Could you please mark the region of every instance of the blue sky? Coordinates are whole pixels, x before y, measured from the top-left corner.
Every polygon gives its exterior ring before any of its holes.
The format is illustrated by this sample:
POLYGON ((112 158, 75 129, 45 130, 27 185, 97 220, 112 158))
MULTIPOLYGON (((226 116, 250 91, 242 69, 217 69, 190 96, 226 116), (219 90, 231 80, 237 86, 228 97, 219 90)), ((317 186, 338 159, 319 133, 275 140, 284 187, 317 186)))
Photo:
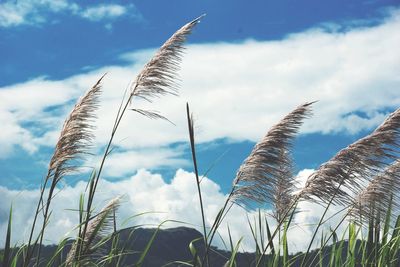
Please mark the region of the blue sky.
MULTIPOLYGON (((47 1, 36 1, 36 4, 32 4, 31 11, 25 11, 13 2, 23 6, 24 1, 2 1, 2 7, 17 6, 14 10, 25 15, 20 22, 14 22, 3 15, 0 31, 2 37, 0 44, 2 63, 0 67, 2 75, 0 86, 16 83, 44 75, 49 78, 60 79, 79 73, 83 70, 111 64, 122 64, 118 56, 125 52, 140 49, 159 46, 169 34, 173 32, 185 22, 204 13, 208 14, 203 24, 190 39, 193 43, 216 42, 221 41, 238 42, 250 38, 261 40, 274 40, 282 38, 288 34, 298 32, 322 23, 333 22, 346 24, 350 21, 361 20, 370 25, 378 23, 385 13, 386 8, 398 5, 397 1, 255 1, 250 3, 246 1, 173 1, 114 1, 115 5, 121 5, 123 11, 96 19, 90 19, 81 14, 89 9, 103 4, 93 5, 90 1, 80 1, 77 12, 70 6, 49 8, 47 1)), ((66 1, 52 1, 61 3, 72 6, 73 4, 66 1)), ((103 3, 111 7, 108 1, 103 3)))
MULTIPOLYGON (((129 114, 116 140, 117 151, 110 159, 103 177, 116 187, 149 171, 153 175, 160 175, 162 187, 172 187, 177 176, 192 172, 185 122, 185 101, 189 102, 196 119, 199 165, 202 172, 217 162, 208 175, 213 194, 209 198, 219 198, 228 191, 236 170, 255 144, 272 125, 298 105, 308 101, 319 100, 314 106, 314 116, 307 121, 294 145, 293 154, 296 164, 296 173, 306 169, 315 169, 342 148, 373 130, 392 111, 400 106, 399 78, 400 58, 397 52, 400 42, 398 30, 400 23, 400 5, 398 1, 190 1, 185 0, 155 1, 94 1, 45 0, 0 1, 0 122, 3 126, 0 135, 0 187, 10 203, 19 194, 27 193, 26 201, 33 198, 47 167, 63 121, 76 100, 104 73, 108 72, 104 84, 104 94, 97 124, 95 156, 88 158, 83 165, 97 168, 99 154, 108 137, 112 121, 124 89, 154 52, 172 33, 185 23, 202 14, 207 14, 190 37, 180 74, 182 80, 179 98, 167 97, 151 104, 151 108, 160 111, 177 125, 154 121, 129 114)), ((87 172, 64 180, 70 191, 78 192, 81 187, 77 181, 87 181, 87 172)), ((5 217, 6 209, 0 212, 0 224, 5 217)), ((21 214, 21 220, 30 216, 21 214)))

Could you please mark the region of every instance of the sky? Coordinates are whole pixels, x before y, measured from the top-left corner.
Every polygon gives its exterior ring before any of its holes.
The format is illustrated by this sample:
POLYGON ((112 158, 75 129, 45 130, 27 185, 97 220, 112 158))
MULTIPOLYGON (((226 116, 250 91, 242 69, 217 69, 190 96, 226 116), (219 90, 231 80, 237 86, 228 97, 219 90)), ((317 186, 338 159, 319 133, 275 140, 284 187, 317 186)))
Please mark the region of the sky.
MULTIPOLYGON (((201 15, 206 14, 189 38, 181 67, 179 97, 167 96, 150 103, 138 101, 133 105, 159 111, 174 123, 152 120, 131 112, 124 118, 115 139, 115 150, 107 160, 97 198, 98 208, 116 195, 123 195, 124 202, 120 210, 121 222, 132 215, 148 211, 161 211, 129 223, 158 223, 164 219, 183 220, 195 226, 201 223, 188 140, 185 105, 187 101, 194 115, 199 168, 207 176, 202 184, 208 223, 212 221, 229 190, 238 168, 258 140, 285 115, 302 103, 318 100, 313 106, 314 114, 302 127, 292 150, 297 178, 303 182, 311 172, 341 149, 369 133, 383 121, 385 117, 400 106, 400 54, 396 52, 400 46, 400 3, 396 1, 310 1, 193 1, 181 0, 159 1, 113 1, 22 0, 18 1, 0 1, 0 172, 0 190, 3 204, 0 208, 0 245, 4 239, 9 207, 13 203, 15 228, 24 229, 15 233, 13 241, 22 243, 26 238, 40 184, 45 174, 64 120, 79 97, 105 73, 101 105, 97 115, 93 155, 85 158, 82 173, 63 179, 63 187, 53 204, 53 217, 46 238, 46 243, 55 243, 77 223, 77 215, 70 211, 78 206, 79 194, 83 192, 91 169, 98 167, 101 154, 110 134, 112 123, 125 89, 164 41, 184 24, 201 15)), ((311 229, 306 227, 317 215, 320 210, 309 203, 303 203, 305 212, 297 217, 299 226, 292 244, 293 250, 303 249, 303 236, 309 236, 311 229)), ((227 219, 237 238, 248 234, 241 231, 247 220, 244 209, 235 207, 227 219)), ((243 249, 252 249, 251 240, 245 239, 243 249)))

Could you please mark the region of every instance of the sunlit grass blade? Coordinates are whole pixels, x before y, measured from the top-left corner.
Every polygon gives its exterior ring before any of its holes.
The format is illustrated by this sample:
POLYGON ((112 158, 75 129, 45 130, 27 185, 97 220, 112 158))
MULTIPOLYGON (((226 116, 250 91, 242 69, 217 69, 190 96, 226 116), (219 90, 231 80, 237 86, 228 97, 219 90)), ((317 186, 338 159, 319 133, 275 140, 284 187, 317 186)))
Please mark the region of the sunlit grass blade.
MULTIPOLYGON (((234 248, 233 247, 232 245, 231 256, 229 260, 229 261, 223 266, 232 267, 236 266, 236 256, 239 249, 240 244, 243 238, 244 237, 240 238, 238 242, 236 244, 234 248)), ((231 235, 230 238, 231 240, 231 235)))
POLYGON ((275 253, 275 249, 272 236, 269 225, 266 217, 265 219, 265 223, 267 232, 267 236, 268 240, 270 240, 269 242, 271 243, 270 247, 271 249, 271 253, 273 257, 275 253))
POLYGON ((4 249, 3 254, 3 266, 7 266, 10 264, 11 260, 11 237, 12 219, 12 214, 13 210, 12 209, 12 205, 11 205, 9 213, 6 236, 4 249))
POLYGON ((392 266, 396 266, 399 264, 400 240, 400 214, 397 218, 389 243, 389 260, 392 265, 392 266))
MULTIPOLYGON (((330 253, 329 267, 330 266, 334 266, 336 254, 336 250, 338 239, 336 232, 331 229, 330 229, 332 232, 332 247, 330 253)), ((323 245, 320 250, 324 251, 323 250, 325 247, 325 245, 323 245)))
POLYGON ((287 236, 288 238, 287 232, 288 234, 289 226, 290 222, 286 222, 288 223, 285 223, 283 228, 282 243, 282 255, 283 253, 282 262, 283 266, 287 266, 288 264, 289 256, 288 243, 287 236))
MULTIPOLYGON (((260 254, 262 253, 262 249, 260 249, 260 248, 256 231, 255 226, 253 227, 251 222, 247 214, 247 219, 248 225, 250 229, 251 234, 255 244, 256 250, 255 249, 255 254, 256 260, 257 260, 264 255, 260 254)), ((231 249, 233 249, 233 244, 231 241, 231 249)))
MULTIPOLYGON (((190 145, 194 170, 195 174, 197 190, 199 199, 200 210, 201 214, 203 230, 205 248, 207 248, 208 241, 207 240, 207 233, 205 219, 205 211, 203 206, 203 202, 200 183, 201 183, 199 176, 198 169, 197 161, 196 157, 195 138, 194 125, 193 116, 190 112, 189 105, 187 102, 186 107, 186 111, 188 126, 190 145)), ((207 251, 206 250, 205 256, 206 262, 207 260, 207 265, 210 266, 209 259, 207 251)))
POLYGON ((203 239, 202 237, 196 239, 191 241, 189 244, 189 250, 192 256, 193 261, 193 266, 197 266, 201 267, 202 265, 202 263, 200 259, 199 255, 195 246, 194 243, 203 239))
POLYGON ((67 238, 64 238, 64 239, 60 241, 55 250, 55 251, 49 260, 47 261, 46 266, 46 267, 59 266, 60 266, 63 261, 62 255, 65 249, 65 247, 68 241, 71 241, 67 238))

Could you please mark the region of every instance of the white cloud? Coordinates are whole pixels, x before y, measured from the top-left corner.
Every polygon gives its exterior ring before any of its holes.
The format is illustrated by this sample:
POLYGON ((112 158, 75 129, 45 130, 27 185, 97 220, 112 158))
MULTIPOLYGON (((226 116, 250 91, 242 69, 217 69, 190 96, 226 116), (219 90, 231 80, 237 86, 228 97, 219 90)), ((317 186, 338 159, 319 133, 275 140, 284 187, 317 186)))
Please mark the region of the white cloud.
POLYGON ((24 24, 32 25, 36 24, 40 24, 46 21, 46 12, 56 13, 66 11, 74 13, 79 9, 78 5, 67 0, 22 0, 18 1, 7 1, 0 4, 0 27, 9 27, 16 26, 24 24))
MULTIPOLYGON (((299 104, 307 101, 320 100, 315 105, 315 115, 307 121, 302 129, 302 133, 356 133, 362 130, 369 130, 378 125, 388 115, 387 111, 400 107, 400 82, 397 71, 400 67, 400 55, 394 52, 400 45, 400 37, 397 33, 400 23, 400 12, 397 10, 381 24, 373 27, 357 28, 344 32, 325 32, 318 28, 292 35, 280 41, 260 41, 248 40, 241 43, 214 43, 189 46, 182 66, 181 77, 183 81, 180 98, 167 96, 151 104, 134 101, 135 106, 159 110, 177 125, 169 125, 162 121, 153 121, 131 112, 127 113, 115 138, 116 144, 126 150, 145 148, 167 147, 173 143, 187 141, 187 133, 184 103, 188 100, 197 119, 197 127, 201 129, 197 134, 197 141, 202 142, 222 138, 257 141, 268 128, 299 104)), ((96 81, 104 72, 109 72, 104 81, 104 92, 103 101, 99 112, 98 129, 96 133, 98 143, 102 145, 107 142, 111 128, 123 91, 155 50, 145 50, 123 55, 129 66, 106 66, 91 72, 78 75, 57 82, 41 78, 24 83, 0 88, 1 100, 0 111, 4 113, 0 122, 9 125, 17 134, 4 136, 0 141, 10 147, 30 141, 33 147, 56 144, 57 132, 73 101, 96 81), (34 122, 52 133, 42 136, 22 124, 27 121, 34 122), (63 116, 48 109, 62 104, 63 116)))
POLYGON ((42 24, 49 19, 49 14, 55 14, 63 12, 67 12, 72 15, 76 15, 91 21, 112 20, 116 18, 130 14, 130 17, 140 20, 141 16, 132 3, 126 6, 114 4, 106 4, 91 6, 84 8, 80 6, 76 3, 68 0, 20 0, 18 1, 7 1, 0 4, 0 27, 12 27, 22 25, 33 25, 42 24))
MULTIPOLYGON (((53 82, 47 81, 43 78, 39 78, 23 84, 17 84, 10 87, 3 87, 0 91, 0 123, 4 126, 4 130, 0 134, 0 146, 6 148, 0 152, 0 157, 4 157, 10 154, 15 146, 19 145, 27 151, 31 153, 37 151, 40 145, 46 145, 46 142, 39 141, 51 133, 47 133, 39 137, 35 136, 35 127, 28 129, 23 124, 33 122, 39 122, 36 126, 45 130, 51 130, 60 126, 63 118, 52 115, 43 110, 67 103, 73 98, 77 97, 82 92, 77 90, 76 84, 62 81, 58 82, 53 82)), ((63 114, 69 111, 65 110, 63 114)), ((56 138, 59 136, 57 132, 56 138)), ((55 145, 54 141, 51 145, 55 145)))
MULTIPOLYGON (((167 148, 147 148, 143 149, 136 149, 120 152, 114 152, 108 157, 104 167, 104 172, 106 176, 113 177, 126 177, 127 174, 130 174, 141 168, 155 168, 168 167, 173 168, 184 167, 190 165, 190 162, 182 158, 183 150, 180 148, 175 149, 167 148)), ((100 162, 100 158, 96 157, 85 165, 96 166, 97 163, 100 162)))
POLYGON ((0 145, 2 149, 0 155, 0 159, 12 155, 13 151, 14 151, 15 145, 19 145, 28 152, 31 153, 37 151, 37 146, 33 145, 31 141, 32 141, 33 137, 29 131, 18 125, 18 123, 12 113, 6 112, 0 112, 0 120, 2 123, 2 131, 0 131, 0 145))
MULTIPOLYGON (((201 231, 201 216, 194 174, 180 169, 176 173, 174 177, 169 184, 158 174, 153 174, 145 170, 141 170, 129 179, 116 182, 100 181, 96 198, 96 208, 100 209, 112 198, 123 195, 123 201, 118 213, 118 223, 120 224, 133 215, 145 212, 152 212, 151 214, 140 216, 129 222, 125 227, 133 225, 145 224, 153 227, 165 220, 179 220, 189 224, 201 231)), ((14 210, 13 221, 13 243, 26 241, 32 220, 32 214, 39 194, 38 190, 26 191, 15 191, 0 187, 0 192, 3 197, 3 202, 0 208, 0 244, 4 244, 7 222, 8 210, 12 201, 14 210)), ((66 186, 54 199, 52 216, 46 234, 46 243, 54 243, 59 241, 63 236, 71 231, 78 221, 78 214, 70 209, 77 210, 80 193, 84 192, 86 184, 80 181, 75 187, 66 186)), ((294 224, 289 233, 289 239, 291 252, 295 252, 306 248, 315 225, 322 213, 323 208, 314 204, 303 202, 298 205, 301 212, 296 215, 294 224)), ((229 212, 220 229, 220 233, 225 241, 229 240, 227 229, 228 224, 236 242, 241 236, 245 238, 242 244, 243 249, 250 251, 254 250, 254 244, 247 221, 247 214, 252 221, 257 212, 246 213, 244 209, 234 206, 229 212)), ((207 225, 210 226, 219 210, 222 206, 226 197, 220 190, 219 186, 208 178, 204 178, 201 184, 207 225)), ((336 206, 327 214, 327 218, 339 209, 336 206)), ((306 179, 307 171, 299 174, 299 179, 306 179)), ((270 228, 274 229, 275 222, 269 218, 270 228)), ((216 245, 223 247, 222 242, 216 237, 216 245)), ((333 227, 339 219, 339 215, 335 220, 330 221, 333 227)), ((166 227, 175 227, 177 223, 168 223, 166 227)))

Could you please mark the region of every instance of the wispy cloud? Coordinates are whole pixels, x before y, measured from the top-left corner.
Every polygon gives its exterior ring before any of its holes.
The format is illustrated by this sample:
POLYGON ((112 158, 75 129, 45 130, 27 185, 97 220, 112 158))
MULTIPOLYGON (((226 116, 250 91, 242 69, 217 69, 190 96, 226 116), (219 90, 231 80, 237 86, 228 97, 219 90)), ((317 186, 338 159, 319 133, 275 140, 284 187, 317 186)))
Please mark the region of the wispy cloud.
POLYGON ((66 11, 74 13, 79 10, 79 6, 66 0, 22 0, 20 1, 7 1, 0 4, 0 27, 9 27, 21 25, 25 24, 28 25, 32 25, 44 23, 47 19, 47 13, 53 13, 66 12, 66 11))
POLYGON ((129 13, 136 18, 140 18, 140 15, 132 4, 124 6, 115 4, 103 4, 101 5, 100 5, 89 7, 81 12, 81 16, 91 21, 98 21, 106 19, 114 19, 128 14, 129 13))
POLYGON ((67 0, 26 0, 12 1, 11 0, 0 4, 0 27, 13 27, 23 25, 39 25, 49 21, 52 15, 62 13, 67 13, 74 16, 77 16, 90 21, 110 21, 123 16, 128 16, 132 18, 138 19, 142 18, 140 14, 133 4, 126 5, 110 4, 106 4, 84 7, 75 2, 67 0))

